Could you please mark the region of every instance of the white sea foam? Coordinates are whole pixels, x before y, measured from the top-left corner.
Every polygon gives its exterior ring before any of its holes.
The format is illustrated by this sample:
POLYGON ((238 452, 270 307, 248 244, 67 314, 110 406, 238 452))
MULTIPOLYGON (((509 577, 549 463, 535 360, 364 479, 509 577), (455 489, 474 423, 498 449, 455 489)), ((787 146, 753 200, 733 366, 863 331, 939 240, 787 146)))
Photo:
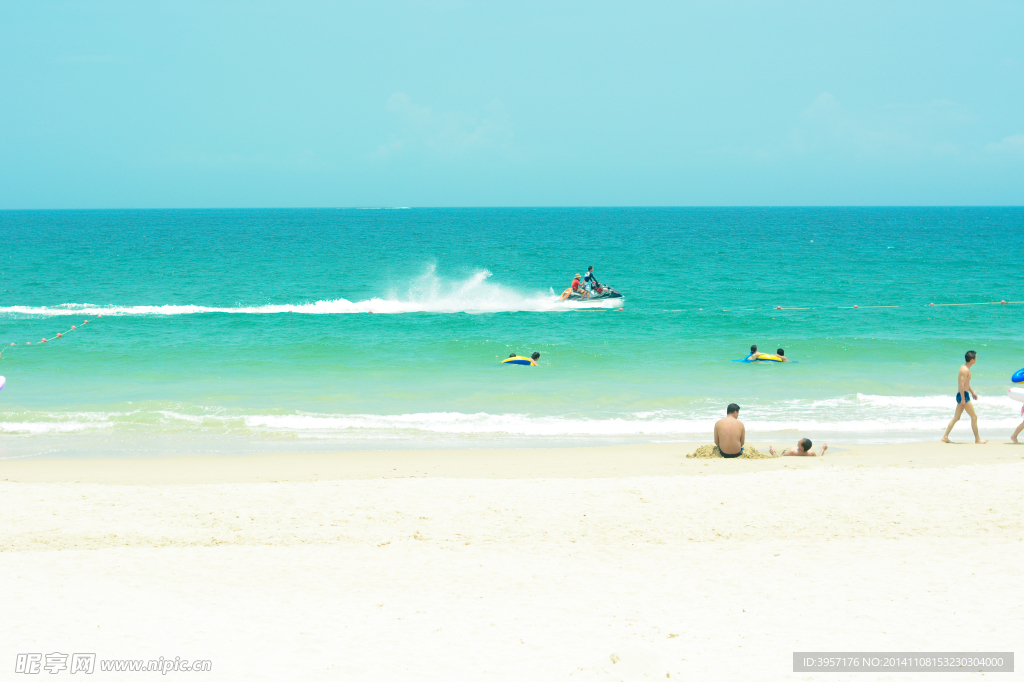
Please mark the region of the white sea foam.
POLYGON ((49 421, 34 421, 12 422, 0 420, 0 433, 27 435, 36 435, 79 432, 96 429, 108 428, 114 426, 113 422, 49 421))
POLYGON ((895 396, 859 394, 814 400, 796 400, 784 401, 780 404, 785 408, 795 407, 806 409, 845 408, 867 408, 914 409, 947 408, 953 397, 946 395, 916 396, 895 396))
POLYGON ((422 312, 435 313, 551 312, 585 308, 616 308, 623 304, 624 298, 593 301, 563 301, 551 290, 547 293, 522 293, 512 288, 487 281, 492 275, 484 269, 463 280, 447 280, 438 276, 431 266, 424 275, 413 281, 406 291, 393 291, 388 295, 355 302, 342 298, 305 303, 226 307, 194 305, 132 305, 73 303, 51 306, 0 306, 0 313, 42 316, 140 315, 145 316, 165 316, 207 313, 250 314, 342 314, 365 313, 389 314, 422 312))
MULTIPOLYGON (((604 418, 540 417, 522 414, 503 414, 422 413, 397 415, 321 415, 309 414, 244 417, 246 427, 326 437, 364 436, 372 432, 451 434, 456 435, 500 435, 546 437, 568 436, 581 437, 689 437, 710 435, 719 416, 640 418, 635 416, 604 418)), ((902 416, 891 418, 864 418, 839 421, 820 418, 744 419, 749 433, 810 432, 846 434, 887 434, 941 432, 946 426, 949 414, 923 419, 902 416)), ((1020 419, 1002 416, 986 419, 985 428, 1013 428, 1020 419)))
MULTIPOLYGON (((232 433, 317 439, 413 440, 426 437, 555 439, 560 438, 659 440, 669 439, 696 440, 706 438, 721 415, 718 403, 685 410, 663 410, 601 415, 541 415, 522 413, 499 413, 423 412, 400 414, 331 414, 304 412, 259 414, 183 405, 115 412, 0 412, 0 433, 30 435, 69 433, 114 428, 139 434, 165 432, 232 433)), ((819 400, 790 400, 744 407, 741 414, 750 438, 789 438, 791 434, 842 439, 847 442, 884 442, 925 439, 942 433, 955 407, 951 396, 885 396, 858 394, 819 400)), ((1011 431, 1020 421, 1020 405, 1004 396, 983 397, 976 402, 983 431, 1011 431)), ((957 429, 969 429, 969 421, 965 416, 957 429)))

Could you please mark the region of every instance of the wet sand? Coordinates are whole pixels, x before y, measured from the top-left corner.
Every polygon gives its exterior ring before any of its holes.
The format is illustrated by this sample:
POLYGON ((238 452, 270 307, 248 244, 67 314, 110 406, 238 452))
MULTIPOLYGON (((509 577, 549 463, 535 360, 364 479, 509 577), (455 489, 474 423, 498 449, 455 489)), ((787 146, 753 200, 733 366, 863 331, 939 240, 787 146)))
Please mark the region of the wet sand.
MULTIPOLYGON (((702 475, 710 473, 746 473, 807 466, 866 467, 907 467, 914 468, 1015 462, 1024 459, 1024 444, 1014 445, 1007 441, 976 445, 972 443, 923 443, 853 446, 831 444, 824 458, 787 457, 768 460, 702 460, 685 459, 702 443, 673 443, 581 448, 412 450, 317 453, 301 452, 235 456, 157 457, 138 459, 25 459, 0 461, 0 481, 39 482, 81 482, 146 485, 428 477, 461 478, 592 478, 649 476, 702 475)), ((766 453, 770 444, 780 451, 793 446, 795 442, 751 443, 766 453)))

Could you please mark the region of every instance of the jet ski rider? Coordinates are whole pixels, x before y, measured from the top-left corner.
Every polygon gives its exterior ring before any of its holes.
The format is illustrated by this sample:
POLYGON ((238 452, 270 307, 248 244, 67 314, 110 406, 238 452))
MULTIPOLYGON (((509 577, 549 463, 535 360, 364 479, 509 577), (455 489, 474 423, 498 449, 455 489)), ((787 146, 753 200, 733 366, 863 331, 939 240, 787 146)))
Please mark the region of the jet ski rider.
POLYGON ((589 297, 589 291, 586 287, 581 284, 580 276, 577 272, 572 282, 571 288, 574 293, 578 293, 581 297, 581 298, 585 299, 589 297))
POLYGON ((593 272, 593 266, 588 266, 587 272, 584 276, 584 284, 589 292, 594 292, 601 293, 602 289, 593 272))

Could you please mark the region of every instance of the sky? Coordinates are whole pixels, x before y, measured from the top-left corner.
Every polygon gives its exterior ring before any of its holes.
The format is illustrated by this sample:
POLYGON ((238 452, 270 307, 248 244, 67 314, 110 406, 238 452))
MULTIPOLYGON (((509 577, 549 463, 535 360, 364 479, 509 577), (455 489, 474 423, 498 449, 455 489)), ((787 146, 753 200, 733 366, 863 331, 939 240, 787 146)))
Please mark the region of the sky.
POLYGON ((646 2, 335 2, 49 1, 0 3, 0 209, 414 206, 522 206, 1023 205, 1024 196, 1024 2, 646 2))

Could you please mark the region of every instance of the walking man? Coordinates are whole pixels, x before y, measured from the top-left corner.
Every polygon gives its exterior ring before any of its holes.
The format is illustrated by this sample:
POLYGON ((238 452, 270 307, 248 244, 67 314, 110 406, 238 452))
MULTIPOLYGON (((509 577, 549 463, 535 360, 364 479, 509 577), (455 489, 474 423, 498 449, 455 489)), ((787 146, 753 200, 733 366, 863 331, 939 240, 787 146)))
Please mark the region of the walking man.
POLYGON ((971 404, 971 399, 977 400, 978 396, 970 386, 971 376, 971 368, 976 362, 976 351, 970 350, 965 353, 965 364, 961 366, 958 376, 958 391, 956 397, 957 405, 955 413, 946 430, 941 442, 950 443, 949 434, 966 409, 971 419, 971 424, 976 444, 988 443, 980 439, 977 416, 974 408, 971 404))

